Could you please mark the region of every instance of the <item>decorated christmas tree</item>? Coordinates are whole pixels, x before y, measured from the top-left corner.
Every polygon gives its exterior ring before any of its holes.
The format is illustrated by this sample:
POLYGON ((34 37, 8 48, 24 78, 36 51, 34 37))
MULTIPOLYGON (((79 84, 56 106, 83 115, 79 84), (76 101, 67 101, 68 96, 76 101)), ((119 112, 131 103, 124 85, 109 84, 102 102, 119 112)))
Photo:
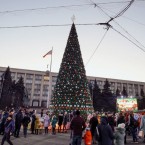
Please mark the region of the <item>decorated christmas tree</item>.
POLYGON ((59 114, 60 112, 64 112, 66 111, 70 113, 76 110, 79 110, 84 117, 88 112, 92 112, 93 110, 92 102, 89 90, 88 83, 82 58, 80 47, 76 30, 75 25, 73 22, 71 29, 68 39, 67 43, 63 57, 59 72, 58 74, 56 83, 51 101, 51 105, 50 106, 54 112, 55 114, 59 114))

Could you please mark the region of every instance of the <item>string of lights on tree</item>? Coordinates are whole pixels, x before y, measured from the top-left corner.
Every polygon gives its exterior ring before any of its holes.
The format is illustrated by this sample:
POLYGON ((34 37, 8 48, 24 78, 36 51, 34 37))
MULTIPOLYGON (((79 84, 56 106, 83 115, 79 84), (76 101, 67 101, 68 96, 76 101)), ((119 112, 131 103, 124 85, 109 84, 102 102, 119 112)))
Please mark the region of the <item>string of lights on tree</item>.
POLYGON ((67 43, 63 57, 59 72, 58 74, 56 83, 51 101, 51 107, 56 114, 59 114, 60 112, 64 112, 66 111, 70 113, 76 110, 80 110, 81 114, 86 117, 87 112, 93 111, 92 102, 88 86, 88 83, 86 75, 82 57, 80 47, 76 30, 75 25, 73 22, 71 29, 68 39, 67 43))

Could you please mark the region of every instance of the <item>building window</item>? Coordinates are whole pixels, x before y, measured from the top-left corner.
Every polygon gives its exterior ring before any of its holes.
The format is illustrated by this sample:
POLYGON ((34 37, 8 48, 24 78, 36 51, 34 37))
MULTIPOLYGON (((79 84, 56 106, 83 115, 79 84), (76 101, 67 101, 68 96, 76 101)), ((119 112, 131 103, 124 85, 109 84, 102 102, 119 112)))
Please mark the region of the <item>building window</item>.
POLYGON ((43 90, 48 90, 49 85, 43 85, 43 90))
POLYGON ((126 90, 127 88, 127 83, 126 85, 124 82, 123 87, 125 87, 126 90))
POLYGON ((33 74, 26 74, 26 80, 33 80, 33 74))
POLYGON ((57 81, 57 77, 52 77, 52 82, 56 82, 57 81))
POLYGON ((40 89, 34 89, 34 96, 35 94, 40 95, 40 89))
POLYGON ((25 74, 22 73, 18 73, 17 76, 17 80, 21 78, 20 77, 24 78, 25 74))
POLYGON ((35 84, 34 87, 34 89, 40 89, 41 88, 41 84, 35 84))
POLYGON ((39 100, 33 100, 32 102, 32 106, 35 107, 39 107, 39 100))
POLYGON ((47 101, 42 101, 41 103, 41 107, 46 108, 47 106, 47 101))
POLYGON ((37 81, 41 81, 42 79, 42 75, 35 75, 35 80, 37 81))
POLYGON ((141 89, 145 90, 143 88, 145 87, 142 85, 140 85, 140 91, 141 89))

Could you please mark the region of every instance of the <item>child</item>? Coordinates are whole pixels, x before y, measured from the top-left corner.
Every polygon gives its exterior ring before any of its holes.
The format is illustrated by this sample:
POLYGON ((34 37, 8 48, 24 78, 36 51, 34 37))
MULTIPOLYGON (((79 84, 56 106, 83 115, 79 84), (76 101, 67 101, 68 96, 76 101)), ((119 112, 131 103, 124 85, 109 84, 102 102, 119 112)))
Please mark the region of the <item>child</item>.
POLYGON ((124 145, 125 129, 125 124, 123 123, 117 125, 119 126, 116 128, 115 134, 114 132, 115 145, 124 145))
POLYGON ((84 135, 84 144, 87 145, 92 145, 92 137, 91 133, 90 128, 87 127, 84 135))
POLYGON ((35 130, 35 134, 38 135, 39 127, 40 124, 39 117, 36 117, 35 124, 35 128, 34 126, 35 130))
POLYGON ((52 134, 55 135, 56 133, 56 129, 55 131, 57 120, 57 119, 55 115, 53 115, 51 123, 52 127, 52 134))

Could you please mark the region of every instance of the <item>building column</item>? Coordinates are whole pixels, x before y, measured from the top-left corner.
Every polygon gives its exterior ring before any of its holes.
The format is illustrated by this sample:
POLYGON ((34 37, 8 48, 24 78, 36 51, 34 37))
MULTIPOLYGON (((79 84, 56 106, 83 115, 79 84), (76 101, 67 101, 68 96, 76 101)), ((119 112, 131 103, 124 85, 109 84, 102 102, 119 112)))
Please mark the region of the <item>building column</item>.
POLYGON ((32 87, 31 91, 31 95, 30 102, 32 102, 31 105, 31 107, 34 99, 34 86, 35 78, 35 74, 33 74, 32 87))
POLYGON ((129 84, 127 82, 126 92, 127 90, 128 97, 130 95, 129 92, 129 84))
MULTIPOLYGON (((115 91, 117 90, 117 82, 115 82, 115 91)), ((116 93, 117 92, 115 92, 115 93, 116 93)))
POLYGON ((40 102, 40 107, 42 105, 43 95, 43 91, 44 79, 42 74, 41 82, 40 93, 40 100, 39 98, 40 102))
POLYGON ((135 88, 133 83, 133 95, 135 98, 135 88))
POLYGON ((123 87, 123 83, 121 81, 121 90, 120 91, 122 95, 123 87))

